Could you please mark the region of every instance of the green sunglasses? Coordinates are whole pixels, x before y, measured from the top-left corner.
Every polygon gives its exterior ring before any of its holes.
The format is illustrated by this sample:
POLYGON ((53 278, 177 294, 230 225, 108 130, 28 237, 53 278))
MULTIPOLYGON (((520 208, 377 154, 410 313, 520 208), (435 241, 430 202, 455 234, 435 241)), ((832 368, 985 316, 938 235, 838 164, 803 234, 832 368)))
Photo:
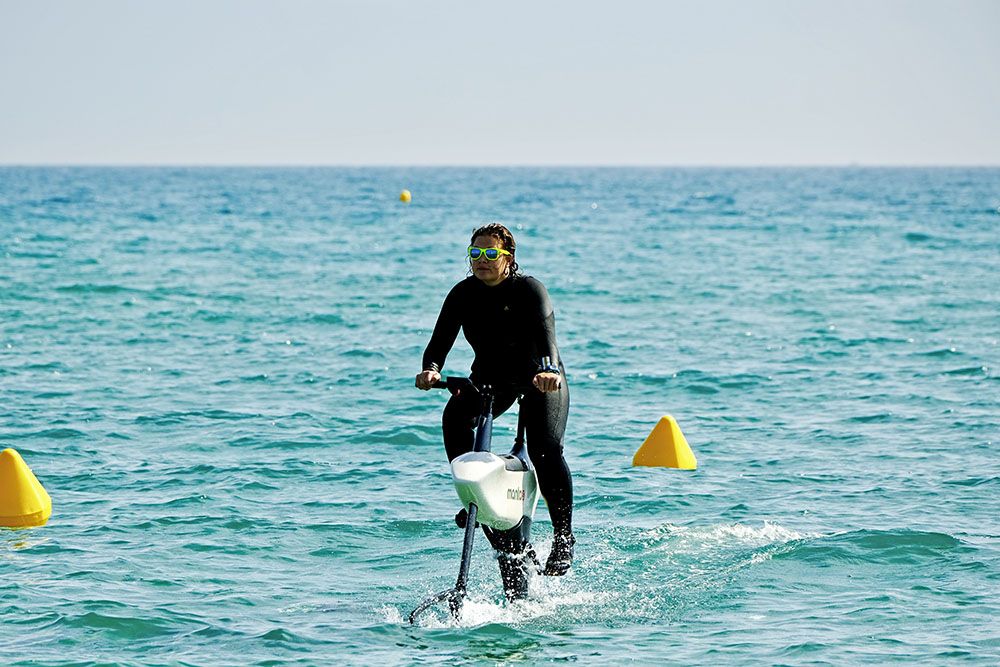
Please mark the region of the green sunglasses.
POLYGON ((501 248, 481 248, 474 246, 470 246, 468 249, 468 255, 471 260, 477 260, 484 256, 487 260, 496 261, 502 255, 511 256, 511 253, 501 248))

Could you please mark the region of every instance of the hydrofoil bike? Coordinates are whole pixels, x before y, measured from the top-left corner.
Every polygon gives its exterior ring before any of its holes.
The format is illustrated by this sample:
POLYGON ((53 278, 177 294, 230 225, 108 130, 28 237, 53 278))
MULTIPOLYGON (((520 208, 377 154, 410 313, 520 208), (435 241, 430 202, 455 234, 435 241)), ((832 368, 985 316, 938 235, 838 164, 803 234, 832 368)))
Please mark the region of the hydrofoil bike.
POLYGON ((476 528, 480 526, 496 552, 506 597, 511 601, 527 597, 529 568, 539 572, 539 563, 530 542, 530 529, 538 499, 538 486, 535 472, 526 453, 523 419, 519 408, 517 432, 514 444, 509 454, 499 456, 491 452, 494 392, 489 385, 477 386, 469 378, 449 377, 435 383, 435 388, 446 388, 453 394, 469 392, 481 399, 481 410, 477 422, 473 450, 452 459, 451 468, 455 488, 463 508, 454 519, 464 530, 464 541, 458 577, 454 587, 438 593, 426 599, 409 614, 408 620, 412 625, 419 615, 436 604, 447 602, 453 617, 458 620, 467 589, 469 568, 476 528))

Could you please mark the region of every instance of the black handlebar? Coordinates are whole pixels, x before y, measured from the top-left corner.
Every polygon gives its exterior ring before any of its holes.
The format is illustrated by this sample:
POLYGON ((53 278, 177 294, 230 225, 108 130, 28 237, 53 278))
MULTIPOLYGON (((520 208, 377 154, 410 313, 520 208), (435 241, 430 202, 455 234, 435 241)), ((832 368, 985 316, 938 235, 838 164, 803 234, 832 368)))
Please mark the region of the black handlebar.
MULTIPOLYGON (((488 392, 492 394, 496 393, 495 385, 485 384, 480 385, 473 382, 471 378, 460 376, 442 376, 442 378, 431 385, 432 388, 441 389, 447 389, 453 393, 457 391, 468 389, 480 394, 488 392)), ((511 389, 519 394, 522 394, 535 386, 530 383, 525 384, 519 383, 509 383, 502 385, 504 389, 511 389)))

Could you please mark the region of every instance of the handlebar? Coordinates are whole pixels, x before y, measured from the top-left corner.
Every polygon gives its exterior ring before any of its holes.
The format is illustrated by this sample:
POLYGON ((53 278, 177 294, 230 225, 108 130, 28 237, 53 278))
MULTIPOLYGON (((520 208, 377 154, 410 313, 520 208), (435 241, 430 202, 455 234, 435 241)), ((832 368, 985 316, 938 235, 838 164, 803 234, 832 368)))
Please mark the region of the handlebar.
MULTIPOLYGON (((479 385, 473 382, 471 378, 460 376, 442 376, 441 379, 432 384, 432 388, 439 389, 447 389, 453 393, 465 389, 470 389, 478 393, 482 393, 485 391, 495 394, 498 387, 497 385, 485 384, 479 385)), ((510 383, 499 386, 503 389, 511 389, 520 394, 534 387, 531 383, 510 383)))

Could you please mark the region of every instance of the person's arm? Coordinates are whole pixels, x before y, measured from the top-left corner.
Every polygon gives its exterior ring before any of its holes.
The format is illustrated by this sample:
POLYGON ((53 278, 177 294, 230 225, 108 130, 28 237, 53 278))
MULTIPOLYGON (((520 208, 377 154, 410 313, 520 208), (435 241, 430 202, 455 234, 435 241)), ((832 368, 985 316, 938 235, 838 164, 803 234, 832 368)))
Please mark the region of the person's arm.
POLYGON ((419 389, 427 390, 431 388, 433 384, 441 378, 440 371, 443 367, 447 356, 454 343, 461 325, 461 321, 459 317, 460 309, 457 304, 459 298, 457 293, 460 286, 456 285, 447 296, 442 306, 430 340, 424 352, 422 362, 422 372, 417 375, 415 384, 419 389))
POLYGON ((532 319, 536 324, 531 328, 533 332, 533 346, 536 351, 539 368, 533 380, 533 384, 540 390, 545 392, 558 390, 561 384, 560 362, 556 338, 554 309, 546 289, 542 283, 533 279, 529 283, 532 296, 532 319))

